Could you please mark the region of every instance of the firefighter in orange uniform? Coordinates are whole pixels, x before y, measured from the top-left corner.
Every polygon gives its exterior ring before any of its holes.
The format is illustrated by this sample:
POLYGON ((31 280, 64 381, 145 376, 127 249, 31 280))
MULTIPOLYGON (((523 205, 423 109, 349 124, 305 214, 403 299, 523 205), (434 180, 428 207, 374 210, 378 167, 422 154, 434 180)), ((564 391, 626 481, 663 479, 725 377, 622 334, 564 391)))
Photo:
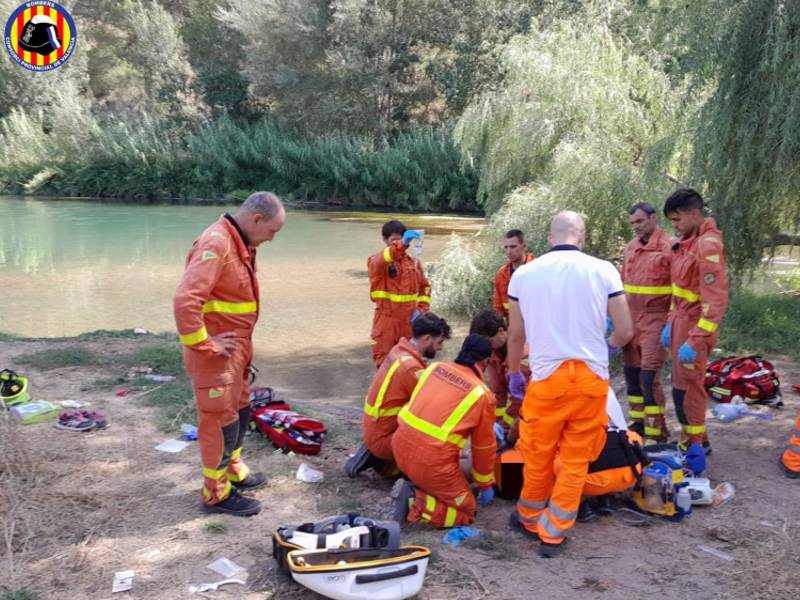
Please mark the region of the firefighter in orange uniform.
POLYGON ((509 312, 508 288, 511 277, 518 267, 533 260, 535 255, 526 252, 527 248, 523 231, 516 229, 506 232, 503 242, 503 251, 509 261, 499 269, 495 275, 493 302, 494 310, 507 321, 509 312))
POLYGON ((790 438, 789 445, 784 452, 781 458, 781 464, 787 477, 795 479, 800 477, 800 416, 798 416, 793 433, 790 438))
POLYGON ((697 474, 705 469, 705 455, 711 452, 704 423, 708 398, 704 385, 704 380, 708 357, 718 338, 720 324, 728 306, 728 289, 727 264, 722 236, 713 219, 705 217, 703 198, 693 189, 678 189, 665 202, 664 212, 681 238, 673 246, 671 269, 672 291, 672 309, 661 336, 662 346, 671 348, 672 364, 672 392, 677 416, 683 430, 681 445, 691 455, 699 457, 692 468, 697 474))
POLYGON ((184 273, 174 298, 174 313, 180 339, 184 347, 184 364, 193 382, 198 416, 198 439, 204 475, 203 499, 205 510, 241 516, 256 514, 260 509, 259 501, 241 495, 240 490, 254 489, 267 483, 264 474, 249 471, 241 456, 243 440, 248 425, 250 410, 247 380, 252 356, 252 335, 259 313, 259 292, 255 263, 255 247, 266 241, 271 241, 283 225, 286 215, 280 199, 270 192, 257 192, 250 196, 235 215, 225 214, 199 236, 189 252, 184 273))
POLYGON ((372 468, 388 475, 393 474, 396 469, 391 444, 392 437, 397 427, 397 415, 402 407, 408 402, 419 379, 426 366, 426 361, 434 358, 450 335, 450 328, 446 321, 430 311, 416 318, 412 325, 413 335, 411 341, 403 338, 392 349, 375 374, 365 400, 362 428, 364 442, 356 453, 346 462, 345 471, 348 476, 354 478, 362 471, 372 468))
POLYGON ((370 283, 370 296, 375 305, 375 309, 371 336, 374 342, 372 354, 375 365, 379 367, 393 346, 403 337, 410 338, 412 334, 411 323, 418 315, 427 311, 430 306, 430 285, 424 274, 421 262, 413 259, 406 252, 412 240, 421 238, 416 231, 406 229, 399 221, 393 220, 385 223, 382 228, 382 236, 386 246, 384 250, 370 257, 367 264, 370 283))
POLYGON ((398 467, 410 481, 403 479, 395 507, 395 519, 399 521, 406 517, 409 522, 424 520, 437 527, 449 527, 469 524, 474 521, 478 505, 489 503, 494 495, 493 489, 496 442, 494 430, 494 397, 482 381, 482 372, 491 354, 491 345, 484 336, 470 335, 464 340, 460 353, 454 362, 433 363, 423 373, 410 401, 401 410, 398 416, 398 427, 392 439, 392 448, 398 467), (472 478, 480 490, 477 500, 460 468, 460 456, 468 438, 471 439, 472 478))
POLYGON ((661 381, 661 368, 667 355, 660 342, 660 336, 667 319, 672 294, 670 269, 672 253, 672 239, 658 226, 655 207, 647 203, 638 203, 629 210, 629 221, 634 230, 636 237, 629 242, 625 250, 622 271, 622 278, 634 326, 634 338, 624 348, 624 372, 630 406, 631 429, 643 437, 663 442, 669 437, 665 419, 665 397, 661 381))

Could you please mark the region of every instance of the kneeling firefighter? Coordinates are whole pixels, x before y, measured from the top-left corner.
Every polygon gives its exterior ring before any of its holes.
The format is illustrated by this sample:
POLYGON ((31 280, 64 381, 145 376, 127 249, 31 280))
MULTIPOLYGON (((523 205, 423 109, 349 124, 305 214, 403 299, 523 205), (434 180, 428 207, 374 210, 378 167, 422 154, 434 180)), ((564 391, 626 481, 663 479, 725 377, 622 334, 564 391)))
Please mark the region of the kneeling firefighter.
POLYGON ((798 416, 794 430, 790 438, 789 444, 781 458, 781 464, 787 477, 792 478, 800 478, 800 416, 798 416))
POLYGON ((426 366, 426 360, 433 359, 442 348, 445 341, 450 338, 450 328, 446 321, 430 311, 418 317, 412 324, 413 337, 410 341, 403 337, 391 350, 375 375, 373 379, 365 400, 362 422, 362 429, 364 442, 352 458, 346 462, 345 471, 348 476, 353 478, 366 469, 373 468, 391 476, 396 470, 391 442, 397 427, 397 416, 401 409, 409 400, 426 366))
POLYGON ((496 443, 494 428, 495 397, 483 382, 482 373, 492 352, 491 344, 485 337, 473 334, 466 337, 455 362, 432 363, 423 373, 408 404, 403 407, 398 416, 398 427, 392 439, 392 448, 398 467, 410 481, 401 488, 397 501, 396 520, 406 516, 409 522, 424 520, 439 528, 470 524, 474 521, 478 504, 487 504, 493 498, 494 470, 496 443), (460 455, 469 437, 471 443, 473 480, 480 490, 477 500, 460 468, 460 455))

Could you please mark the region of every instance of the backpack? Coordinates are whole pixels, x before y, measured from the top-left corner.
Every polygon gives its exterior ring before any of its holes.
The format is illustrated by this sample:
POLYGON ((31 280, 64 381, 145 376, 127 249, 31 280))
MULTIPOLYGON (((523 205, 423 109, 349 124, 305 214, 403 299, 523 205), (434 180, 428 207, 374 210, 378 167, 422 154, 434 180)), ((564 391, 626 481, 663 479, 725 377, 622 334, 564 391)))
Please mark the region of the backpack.
POLYGON ((250 388, 251 414, 251 427, 259 431, 271 441, 273 445, 287 453, 291 451, 300 454, 319 454, 326 433, 326 429, 323 423, 318 420, 300 414, 291 410, 290 406, 284 401, 276 399, 271 388, 250 388))
POLYGON ((720 402, 726 403, 731 401, 735 395, 741 397, 746 404, 764 403, 776 406, 781 406, 780 383, 779 378, 771 362, 763 359, 759 356, 733 356, 715 360, 708 365, 705 377, 705 387, 710 397, 720 402))
POLYGON ((28 378, 20 376, 10 369, 5 369, 0 372, 0 406, 7 408, 30 401, 30 396, 28 390, 28 378))

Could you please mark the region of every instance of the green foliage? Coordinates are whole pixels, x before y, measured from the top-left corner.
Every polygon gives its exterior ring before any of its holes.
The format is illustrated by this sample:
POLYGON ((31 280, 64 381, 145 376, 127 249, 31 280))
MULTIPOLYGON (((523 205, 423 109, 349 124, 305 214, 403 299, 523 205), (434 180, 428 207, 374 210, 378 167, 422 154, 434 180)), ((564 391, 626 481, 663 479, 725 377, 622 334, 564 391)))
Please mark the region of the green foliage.
POLYGON ((152 368, 156 373, 177 375, 183 373, 183 355, 181 347, 176 342, 173 346, 155 346, 141 349, 137 351, 131 356, 127 362, 132 366, 152 368))
POLYGON ((761 295, 747 292, 740 292, 731 297, 728 311, 721 326, 719 345, 725 352, 740 354, 788 355, 796 359, 800 358, 800 298, 796 295, 779 294, 761 295))
POLYGON ((196 412, 193 389, 190 381, 184 377, 175 381, 153 386, 152 382, 146 382, 152 390, 141 398, 146 405, 158 408, 158 426, 164 431, 174 431, 182 423, 196 423, 196 412))
POLYGON ((227 532, 227 527, 225 523, 219 522, 209 522, 204 525, 204 529, 207 533, 216 534, 221 534, 227 532))
POLYGON ((48 370, 66 367, 74 367, 99 364, 102 358, 95 353, 79 345, 61 348, 49 349, 30 353, 22 354, 16 357, 16 361, 20 364, 41 370, 48 370))
POLYGON ((24 590, 20 590, 11 592, 11 591, 3 593, 3 600, 38 600, 39 596, 37 593, 24 590))
POLYGON ((726 233, 726 248, 732 266, 737 274, 760 263, 764 248, 771 245, 773 236, 781 232, 796 233, 800 225, 800 203, 797 196, 800 185, 800 26, 800 5, 797 1, 745 0, 738 3, 732 27, 715 57, 719 64, 719 85, 703 110, 701 123, 695 134, 694 178, 707 189, 717 221, 726 233))

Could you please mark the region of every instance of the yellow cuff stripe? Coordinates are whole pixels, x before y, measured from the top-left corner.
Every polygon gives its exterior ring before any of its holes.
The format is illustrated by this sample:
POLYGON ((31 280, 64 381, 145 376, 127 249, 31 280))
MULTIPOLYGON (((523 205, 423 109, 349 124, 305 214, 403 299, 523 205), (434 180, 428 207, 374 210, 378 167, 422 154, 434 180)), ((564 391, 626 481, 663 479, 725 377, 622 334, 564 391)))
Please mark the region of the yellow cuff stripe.
POLYGON ((642 286, 625 284, 623 287, 625 292, 628 293, 642 295, 667 295, 672 293, 672 286, 642 286))
POLYGON ((204 325, 201 329, 192 333, 183 335, 179 334, 179 338, 182 344, 186 346, 192 346, 204 341, 208 338, 208 334, 204 325))
POLYGON ((718 324, 712 322, 701 318, 697 324, 698 327, 706 331, 713 333, 718 328, 718 324))

